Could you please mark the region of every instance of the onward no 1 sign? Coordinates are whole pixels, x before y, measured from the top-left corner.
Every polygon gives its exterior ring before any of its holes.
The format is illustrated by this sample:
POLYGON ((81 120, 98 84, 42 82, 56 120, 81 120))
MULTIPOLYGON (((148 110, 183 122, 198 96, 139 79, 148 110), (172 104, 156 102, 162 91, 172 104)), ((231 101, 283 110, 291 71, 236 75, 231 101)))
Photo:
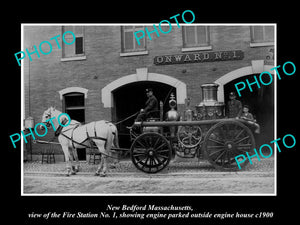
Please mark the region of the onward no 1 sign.
POLYGON ((236 60, 240 60, 244 58, 244 52, 240 50, 231 50, 229 51, 220 51, 202 52, 183 54, 169 55, 159 56, 155 56, 154 59, 154 64, 157 65, 177 64, 192 63, 210 62, 219 61, 236 60))

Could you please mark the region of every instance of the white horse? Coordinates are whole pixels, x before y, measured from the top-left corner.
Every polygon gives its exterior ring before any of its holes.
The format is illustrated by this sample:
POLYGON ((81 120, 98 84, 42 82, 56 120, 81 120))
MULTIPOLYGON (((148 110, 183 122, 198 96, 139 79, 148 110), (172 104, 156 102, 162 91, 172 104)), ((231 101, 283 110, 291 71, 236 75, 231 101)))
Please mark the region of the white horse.
MULTIPOLYGON (((61 112, 50 106, 43 114, 42 118, 42 122, 48 127, 52 125, 54 130, 58 133, 58 140, 61 145, 62 149, 64 153, 65 157, 67 172, 67 176, 74 174, 79 171, 79 163, 76 148, 84 148, 91 147, 92 144, 91 141, 95 143, 98 149, 101 154, 101 160, 98 168, 95 175, 106 176, 107 166, 107 156, 111 157, 116 158, 111 150, 111 146, 119 147, 118 140, 118 133, 117 129, 115 125, 107 121, 103 120, 93 122, 83 125, 79 122, 75 120, 69 121, 69 118, 65 113, 60 116, 61 112), (73 155, 76 162, 75 166, 73 166, 73 155), (64 126, 60 126, 61 123, 64 126)), ((44 126, 40 124, 40 129, 43 130, 44 126)))

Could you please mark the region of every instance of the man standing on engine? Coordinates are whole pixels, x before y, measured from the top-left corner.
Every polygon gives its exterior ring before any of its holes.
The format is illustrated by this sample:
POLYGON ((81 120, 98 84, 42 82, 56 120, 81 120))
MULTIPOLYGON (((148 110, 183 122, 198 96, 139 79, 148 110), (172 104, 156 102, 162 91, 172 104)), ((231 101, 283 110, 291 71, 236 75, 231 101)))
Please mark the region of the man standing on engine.
POLYGON ((227 110, 226 114, 228 117, 229 118, 239 118, 241 116, 242 112, 242 103, 238 100, 236 100, 236 94, 234 92, 230 92, 229 96, 230 100, 227 105, 227 110))

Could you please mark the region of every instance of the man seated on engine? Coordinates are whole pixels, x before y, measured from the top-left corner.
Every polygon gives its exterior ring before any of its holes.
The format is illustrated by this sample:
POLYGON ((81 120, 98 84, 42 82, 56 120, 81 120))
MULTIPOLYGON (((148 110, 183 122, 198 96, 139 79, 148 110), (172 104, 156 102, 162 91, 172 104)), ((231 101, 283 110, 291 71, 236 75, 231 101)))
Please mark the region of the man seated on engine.
POLYGON ((241 117, 239 118, 247 121, 247 122, 255 128, 255 131, 254 132, 258 134, 259 132, 260 134, 260 128, 259 124, 256 123, 256 119, 253 116, 249 111, 249 107, 248 105, 244 105, 243 107, 243 111, 241 117))
MULTIPOLYGON (((134 122, 139 122, 144 121, 148 118, 155 117, 153 118, 157 117, 158 113, 158 102, 156 97, 154 96, 153 91, 151 88, 147 88, 146 90, 146 94, 148 98, 145 104, 145 108, 141 109, 134 122)), ((142 132, 140 127, 136 126, 132 125, 134 126, 128 127, 126 127, 135 133, 135 135, 136 135, 142 132)))
POLYGON ((151 88, 147 88, 149 89, 146 89, 146 94, 148 98, 145 104, 145 108, 140 110, 140 111, 135 121, 137 122, 139 121, 143 121, 147 119, 147 118, 156 117, 157 117, 158 113, 158 102, 156 97, 154 96, 153 91, 151 88))

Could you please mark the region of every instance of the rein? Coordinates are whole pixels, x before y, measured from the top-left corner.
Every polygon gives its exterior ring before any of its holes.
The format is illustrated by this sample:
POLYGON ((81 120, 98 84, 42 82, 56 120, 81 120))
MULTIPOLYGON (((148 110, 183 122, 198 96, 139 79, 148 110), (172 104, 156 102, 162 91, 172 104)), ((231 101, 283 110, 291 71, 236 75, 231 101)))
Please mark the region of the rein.
POLYGON ((140 111, 137 111, 137 112, 133 114, 122 120, 115 123, 111 122, 115 125, 117 125, 124 122, 133 117, 137 115, 140 111))
MULTIPOLYGON (((86 148, 90 148, 94 149, 94 148, 91 142, 93 138, 94 139, 99 139, 105 141, 107 141, 107 139, 101 137, 97 137, 96 134, 96 130, 95 133, 95 137, 89 137, 88 133, 86 131, 87 137, 81 144, 73 139, 73 134, 74 130, 80 126, 80 123, 77 124, 71 124, 76 126, 72 128, 69 128, 69 129, 62 132, 61 133, 62 130, 59 131, 57 135, 57 136, 61 135, 63 136, 72 142, 72 147, 75 148, 74 143, 82 146, 86 148), (72 131, 71 137, 69 137, 65 134, 63 134, 67 131, 72 130, 70 129, 74 129, 72 131), (90 146, 83 144, 86 140, 89 140, 90 142, 90 146)), ((104 154, 103 155, 111 158, 118 159, 117 157, 114 157, 105 153, 100 152, 100 154, 104 154)))
MULTIPOLYGON (((110 122, 113 123, 115 125, 121 124, 122 123, 126 121, 140 113, 140 111, 137 111, 137 112, 129 116, 122 120, 115 123, 112 121, 110 122)), ((154 110, 152 111, 147 112, 144 114, 148 114, 154 112, 158 112, 161 110, 154 110)))
MULTIPOLYGON (((90 146, 86 145, 87 144, 80 143, 74 140, 73 137, 73 133, 75 129, 79 127, 81 123, 76 123, 74 124, 68 124, 71 125, 75 125, 75 127, 72 127, 62 132, 62 129, 65 127, 60 125, 56 130, 54 136, 48 141, 37 140, 33 140, 33 143, 48 144, 57 144, 61 145, 61 144, 57 142, 53 142, 54 139, 60 135, 64 136, 66 138, 72 142, 72 147, 75 149, 74 143, 82 146, 86 148, 90 148, 94 149, 93 144, 91 143, 93 140, 91 139, 99 139, 105 141, 107 141, 107 139, 101 137, 97 137, 96 130, 95 125, 96 127, 96 122, 94 125, 94 131, 95 137, 89 137, 87 130, 86 131, 87 138, 82 142, 89 140, 90 142, 90 146), (71 138, 65 134, 65 132, 69 131, 72 130, 71 138)), ((105 156, 119 160, 117 159, 119 158, 111 156, 107 154, 100 152, 100 154, 102 154, 105 156)), ((66 117, 61 123, 63 125, 65 125, 67 121, 66 117)), ((43 122, 48 128, 49 122, 49 121, 47 122, 43 122)), ((47 115, 47 116, 51 118, 51 113, 47 115)), ((110 149, 116 150, 116 148, 112 148, 110 149)), ((114 136, 117 134, 113 133, 114 136)))

